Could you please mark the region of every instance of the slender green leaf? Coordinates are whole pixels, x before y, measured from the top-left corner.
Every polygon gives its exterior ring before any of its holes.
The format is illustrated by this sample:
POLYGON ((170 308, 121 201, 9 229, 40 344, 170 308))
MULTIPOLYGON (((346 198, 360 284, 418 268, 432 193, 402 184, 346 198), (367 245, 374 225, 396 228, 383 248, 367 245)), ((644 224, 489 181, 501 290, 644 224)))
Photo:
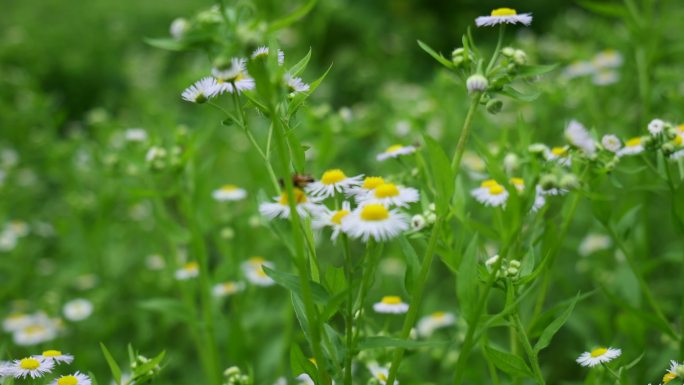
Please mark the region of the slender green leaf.
MULTIPOLYGON (((278 284, 293 292, 301 296, 301 285, 299 276, 275 270, 266 266, 263 266, 264 272, 278 284)), ((329 299, 329 295, 325 288, 316 282, 310 281, 311 290, 314 301, 321 304, 325 304, 329 299)))
POLYGON ((446 345, 449 341, 439 341, 435 340, 431 341, 425 341, 405 340, 397 338, 384 336, 375 336, 371 337, 368 337, 360 341, 359 346, 360 350, 373 349, 398 348, 409 349, 415 349, 425 347, 438 347, 446 345))
POLYGON ((430 47, 426 44, 419 40, 417 42, 420 47, 431 56, 443 65, 448 68, 452 68, 454 67, 453 63, 440 54, 435 51, 430 47))
POLYGON ((288 15, 282 18, 275 21, 271 22, 268 29, 272 32, 287 27, 292 24, 296 22, 308 14, 313 8, 316 4, 318 0, 309 0, 309 1, 288 15))
POLYGON ((576 304, 580 298, 579 292, 572 301, 568 305, 564 310, 559 317, 552 321, 543 331, 534 347, 535 354, 537 353, 549 345, 553 337, 560 329, 565 323, 571 314, 576 304))
POLYGON ((518 356, 486 346, 485 351, 491 362, 499 369, 515 377, 532 377, 532 373, 530 369, 522 358, 518 356))
POLYGON ((477 289, 479 284, 477 256, 477 251, 478 239, 476 235, 471 241, 464 254, 459 267, 457 279, 457 295, 462 312, 466 319, 471 319, 475 304, 478 299, 478 294, 477 289))
POLYGON ((121 377, 122 373, 120 368, 105 345, 100 341, 100 346, 103 354, 106 360, 112 374, 114 380, 117 385, 121 385, 121 377))

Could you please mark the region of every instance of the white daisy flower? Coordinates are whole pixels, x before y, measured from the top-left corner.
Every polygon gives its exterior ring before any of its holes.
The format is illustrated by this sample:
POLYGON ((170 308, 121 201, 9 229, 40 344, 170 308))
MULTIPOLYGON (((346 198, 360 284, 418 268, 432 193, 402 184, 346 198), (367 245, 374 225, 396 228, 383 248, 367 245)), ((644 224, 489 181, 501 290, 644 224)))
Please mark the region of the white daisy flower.
POLYGON ((621 142, 617 136, 610 134, 608 135, 604 135, 602 138, 601 143, 604 148, 608 151, 615 153, 619 151, 622 146, 621 142))
POLYGON ((218 82, 212 77, 204 77, 187 88, 183 91, 181 95, 184 100, 194 103, 200 104, 205 102, 210 99, 215 95, 218 82))
POLYGON ((0 361, 0 380, 2 380, 2 377, 6 377, 11 376, 11 363, 7 362, 0 361))
POLYGON ((12 313, 6 317, 3 321, 3 330, 6 332, 14 332, 28 326, 32 323, 32 316, 28 314, 24 313, 12 313))
POLYGON ((487 206, 492 206, 494 207, 503 206, 507 201, 509 194, 505 187, 497 183, 495 180, 490 179, 482 182, 479 188, 473 189, 470 194, 479 202, 487 206))
POLYGON ((603 69, 604 68, 616 68, 621 66, 623 62, 623 57, 618 51, 614 50, 605 50, 596 54, 592 60, 592 65, 597 68, 603 69))
POLYGON ((238 282, 229 281, 225 282, 214 285, 212 291, 213 296, 218 298, 230 296, 244 290, 245 286, 243 282, 238 282))
POLYGON ((675 160, 681 159, 684 158, 684 149, 683 149, 675 152, 670 155, 670 159, 675 160))
MULTIPOLYGON (((273 197, 277 202, 266 202, 259 205, 259 212, 263 215, 270 219, 281 218, 286 219, 290 217, 290 209, 288 201, 288 196, 286 192, 282 192, 279 197, 273 197)), ((325 209, 320 205, 310 200, 302 190, 295 188, 294 191, 297 212, 300 217, 304 217, 310 215, 315 215, 325 209)))
POLYGON ((190 28, 190 23, 186 19, 182 18, 176 18, 171 22, 169 29, 170 34, 174 39, 178 40, 182 39, 185 34, 190 28))
POLYGON ((212 73, 217 83, 213 90, 213 95, 219 95, 226 92, 231 93, 254 89, 255 85, 254 79, 250 77, 246 70, 246 59, 242 58, 232 58, 230 67, 223 69, 213 68, 212 73))
POLYGON ((664 129, 665 125, 664 121, 660 119, 653 119, 648 125, 648 131, 650 132, 652 136, 656 136, 662 133, 664 129))
POLYGON ((326 198, 354 187, 361 185, 361 180, 364 175, 359 175, 352 177, 348 177, 341 169, 332 169, 324 172, 320 180, 314 182, 307 185, 305 189, 307 193, 320 198, 326 198))
POLYGON ((610 236, 603 234, 595 233, 591 233, 586 235, 579 245, 578 253, 582 256, 587 256, 596 252, 610 248, 612 245, 612 241, 610 236))
POLYGON ((580 149, 587 155, 591 157, 595 155, 596 151, 596 146, 595 142, 587 130, 582 124, 575 120, 571 120, 565 130, 565 135, 569 142, 576 147, 580 149))
POLYGON ((351 212, 350 203, 345 201, 339 210, 326 210, 315 217, 312 222, 312 228, 319 229, 328 226, 332 228, 331 240, 334 242, 337 238, 342 230, 342 222, 351 212))
POLYGON ((61 320, 49 318, 48 316, 43 313, 36 313, 31 316, 31 322, 22 328, 14 331, 13 334, 13 340, 15 344, 22 346, 28 346, 37 345, 52 340, 56 338, 61 324, 61 320))
POLYGON ((253 257, 242 263, 241 267, 245 276, 249 282, 255 285, 265 287, 274 285, 275 281, 268 276, 264 271, 263 266, 273 268, 274 266, 272 262, 268 261, 261 257, 253 257))
POLYGON ((510 184, 519 192, 523 192, 525 188, 525 186, 524 179, 517 177, 513 177, 509 179, 510 184))
POLYGON ((540 210, 546 203, 546 199, 542 189, 541 186, 537 185, 535 189, 535 199, 532 208, 532 212, 536 212, 540 210))
POLYGON ((284 80, 287 85, 289 93, 297 93, 306 92, 310 90, 310 86, 304 82, 300 77, 294 77, 287 73, 284 76, 284 80))
POLYGON ((486 165, 484 161, 475 153, 471 151, 465 151, 462 158, 462 164, 466 169, 470 177, 477 180, 484 179, 486 178, 486 165))
POLYGON ((517 14, 516 10, 508 8, 499 8, 493 10, 489 16, 481 16, 475 19, 477 27, 486 26, 492 26, 503 23, 510 24, 517 24, 530 25, 532 21, 532 17, 531 13, 517 14))
POLYGON ((85 320, 92 314, 93 310, 93 304, 89 300, 80 298, 69 301, 63 307, 63 313, 66 319, 70 320, 75 322, 85 320))
POLYGON ((403 302, 399 296, 384 296, 381 301, 374 304, 373 307, 374 311, 378 313, 389 314, 402 314, 408 312, 409 305, 403 302))
POLYGON ((58 378, 51 382, 49 385, 91 385, 91 379, 86 375, 77 371, 76 373, 69 375, 65 375, 58 378))
POLYGON ((33 358, 40 359, 48 361, 52 361, 56 364, 62 363, 69 364, 74 360, 74 355, 64 354, 60 351, 56 350, 46 350, 40 355, 33 356, 33 358))
POLYGON ((386 183, 382 177, 373 176, 369 176, 364 178, 364 179, 360 186, 354 186, 350 187, 345 191, 348 197, 357 196, 364 196, 375 189, 376 187, 386 183))
POLYGON ((302 373, 295 378, 296 381, 298 381, 298 385, 315 385, 315 383, 311 377, 306 373, 302 373))
POLYGON ((124 135, 125 140, 131 142, 144 142, 148 139, 148 135, 146 130, 142 128, 130 128, 125 130, 124 135))
POLYGON ((212 197, 216 200, 220 202, 231 201, 235 201, 242 200, 246 198, 247 194, 246 190, 242 189, 235 185, 231 184, 227 184, 217 189, 212 192, 212 197))
POLYGON ((184 264, 181 268, 176 271, 174 275, 176 279, 182 281, 191 279, 199 276, 199 265, 197 261, 192 261, 184 264))
POLYGON ((456 320, 455 316, 452 313, 440 312, 435 312, 420 319, 417 324, 417 334, 423 337, 428 337, 432 335, 435 330, 453 325, 455 324, 456 320))
MULTIPOLYGON (((260 46, 262 47, 259 47, 252 53, 251 58, 254 59, 261 58, 265 58, 269 53, 269 48, 265 46, 260 46)), ((277 60, 279 65, 283 65, 284 63, 284 59, 285 55, 283 51, 279 49, 278 50, 278 56, 277 60)))
POLYGON ((51 372, 54 367, 54 362, 32 357, 28 357, 23 359, 14 361, 7 368, 8 373, 15 378, 23 378, 30 377, 33 379, 41 377, 51 372))
POLYGON ((419 201, 419 193, 417 189, 394 185, 393 183, 385 183, 375 187, 373 190, 364 195, 357 195, 357 200, 360 204, 379 203, 388 206, 408 207, 409 203, 413 203, 419 201))
POLYGON ((642 137, 635 137, 628 140, 624 143, 624 147, 617 152, 617 156, 621 157, 627 155, 634 155, 642 153, 644 151, 644 147, 642 143, 643 141, 642 137))
POLYGON ((414 153, 417 149, 413 146, 404 146, 400 144, 396 144, 389 147, 382 153, 377 155, 376 158, 379 161, 383 161, 390 158, 396 158, 400 156, 414 153))
POLYGON ((565 68, 563 72, 563 76, 568 79, 572 79, 577 77, 581 77, 595 73, 595 68, 593 64, 589 62, 585 61, 577 61, 572 63, 565 68))
POLYGON ((620 77, 619 73, 614 70, 607 70, 603 69, 605 70, 600 70, 595 73, 592 78, 592 84, 599 86, 605 86, 617 83, 619 81, 620 77))
POLYGON ((684 363, 680 365, 677 361, 671 360, 670 365, 670 366, 667 372, 663 377, 662 382, 663 380, 663 384, 667 384, 673 380, 681 376, 682 371, 684 371, 684 363))
POLYGON ((556 161, 559 165, 568 167, 571 166, 571 159, 569 155, 568 147, 564 146, 562 147, 558 146, 550 149, 546 148, 544 152, 545 158, 549 161, 556 161))
POLYGON ((600 364, 608 362, 620 356, 622 350, 618 349, 600 347, 588 352, 583 352, 580 356, 576 361, 582 366, 589 367, 593 367, 600 364))
MULTIPOLYGON (((386 385, 389 375, 389 367, 383 367, 375 362, 368 363, 368 368, 374 378, 383 385, 386 385)), ((393 385, 399 385, 399 381, 395 380, 393 385)))
POLYGON ((362 206, 353 211, 342 223, 342 230, 352 238, 360 238, 366 243, 371 237, 377 241, 384 241, 395 237, 405 231, 409 229, 409 218, 404 214, 396 210, 388 210, 383 204, 371 203, 362 206))

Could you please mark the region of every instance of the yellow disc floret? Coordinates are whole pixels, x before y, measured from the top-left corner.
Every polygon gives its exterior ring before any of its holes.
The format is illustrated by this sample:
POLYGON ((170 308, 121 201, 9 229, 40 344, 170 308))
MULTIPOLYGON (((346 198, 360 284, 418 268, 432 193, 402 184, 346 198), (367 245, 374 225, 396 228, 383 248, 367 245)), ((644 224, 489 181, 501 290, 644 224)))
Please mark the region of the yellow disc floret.
POLYGON ((514 177, 510 179, 510 183, 516 186, 524 186, 524 180, 521 178, 514 177))
POLYGON ((480 186, 483 188, 490 188, 490 187, 498 185, 498 183, 493 179, 489 179, 484 181, 483 181, 480 186))
MULTIPOLYGON (((307 198, 303 191, 301 189, 295 188, 293 192, 295 199, 295 203, 299 204, 307 202, 307 198)), ((288 196, 287 192, 283 192, 280 197, 279 202, 282 205, 288 205, 289 203, 288 196)))
POLYGON ((563 147, 554 147, 551 149, 551 153, 555 156, 562 157, 560 156, 565 156, 567 153, 567 148, 563 147))
POLYGON ((247 261, 251 264, 260 265, 264 263, 265 261, 266 260, 262 257, 258 256, 253 256, 247 261))
POLYGON ((625 146, 628 147, 635 147, 640 145, 642 140, 642 138, 640 137, 634 137, 636 138, 629 139, 629 140, 625 142, 625 146))
POLYGON ((188 271, 197 270, 199 267, 198 263, 194 261, 186 263, 183 265, 183 269, 188 271))
POLYGON ((325 171, 321 179, 321 182, 326 185, 329 185, 341 182, 342 181, 347 178, 343 171, 339 169, 335 169, 331 170, 325 171))
POLYGON ((57 357, 62 355, 62 352, 57 350, 47 350, 42 353, 43 358, 44 357, 57 357))
POLYGON ((364 180, 362 187, 364 189, 370 190, 374 189, 378 186, 385 183, 384 179, 381 177, 366 177, 364 180))
POLYGON ((33 358, 25 358, 20 361, 19 365, 22 369, 29 370, 33 370, 37 369, 40 365, 40 363, 37 359, 33 358))
POLYGON ((489 187, 489 193, 493 195, 498 195, 502 194, 505 190, 503 186, 496 184, 498 185, 496 185, 489 187))
POLYGON ((603 355, 609 350, 606 348, 600 347, 595 349, 590 352, 591 357, 595 358, 603 355))
POLYGON ((369 204, 364 206, 360 214, 361 219, 368 221, 381 221, 387 219, 389 216, 389 212, 386 207, 381 204, 369 204))
POLYGON ((232 184, 222 185, 221 190, 224 191, 229 192, 237 190, 239 188, 235 185, 232 184))
POLYGON ((331 222, 336 223, 334 224, 340 225, 343 218, 347 216, 351 212, 348 210, 343 209, 335 212, 331 218, 331 222))
POLYGON ((676 374, 675 374, 671 372, 667 372, 663 377, 663 384, 667 384, 668 383, 677 377, 676 374))
POLYGON ((440 319, 445 317, 446 313, 442 311, 436 311, 438 312, 434 312, 432 315, 433 318, 440 319))
POLYGON ((510 16, 517 15, 517 14, 516 10, 509 8, 499 8, 497 9, 496 9, 491 12, 491 16, 510 16))
POLYGON ((396 305, 401 303, 401 298, 398 296, 384 296, 381 301, 383 304, 392 305, 396 305))
POLYGON ((391 183, 387 183, 379 185, 375 189, 375 197, 380 198, 385 198, 397 196, 400 194, 399 190, 397 186, 391 183))
POLYGON ((400 144, 396 144, 389 147, 385 150, 385 153, 393 153, 402 149, 403 147, 404 146, 400 144))
POLYGON ((57 380, 57 385, 76 385, 78 384, 78 380, 75 376, 71 375, 67 375, 62 377, 57 380))

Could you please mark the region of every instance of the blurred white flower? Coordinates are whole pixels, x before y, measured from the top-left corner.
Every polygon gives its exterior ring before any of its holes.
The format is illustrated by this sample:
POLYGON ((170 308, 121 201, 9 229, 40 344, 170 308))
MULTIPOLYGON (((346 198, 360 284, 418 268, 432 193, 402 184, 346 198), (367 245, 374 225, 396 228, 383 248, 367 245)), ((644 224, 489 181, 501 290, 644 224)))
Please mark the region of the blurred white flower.
POLYGON ((409 310, 409 305, 403 302, 399 296, 386 296, 382 298, 380 302, 375 303, 373 306, 374 311, 378 313, 391 314, 400 314, 405 313, 409 310))
POLYGON ((93 310, 93 304, 89 300, 81 298, 77 298, 66 303, 63 307, 63 313, 66 319, 75 322, 81 321, 87 319, 92 314, 93 310))
POLYGON ((438 329, 450 326, 455 324, 456 320, 455 316, 451 313, 441 312, 435 312, 422 318, 418 321, 417 328, 418 335, 424 337, 428 337, 433 334, 434 331, 438 329))

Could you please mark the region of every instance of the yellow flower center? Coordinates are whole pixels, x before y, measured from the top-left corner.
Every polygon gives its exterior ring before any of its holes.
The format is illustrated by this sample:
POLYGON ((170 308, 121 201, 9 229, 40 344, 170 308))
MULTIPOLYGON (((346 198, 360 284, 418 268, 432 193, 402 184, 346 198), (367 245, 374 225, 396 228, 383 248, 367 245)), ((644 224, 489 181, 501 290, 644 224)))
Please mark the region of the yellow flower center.
POLYGON ((491 179, 490 179, 482 182, 480 186, 483 188, 490 188, 490 187, 498 185, 498 184, 495 180, 491 179))
POLYGON ((684 132, 684 124, 681 124, 677 126, 677 130, 680 132, 684 132))
POLYGON ((379 221, 387 219, 389 216, 389 211, 381 204, 367 204, 362 210, 360 214, 361 219, 368 221, 379 221))
POLYGON ((491 16, 508 16, 517 15, 517 14, 516 10, 509 8, 499 8, 497 9, 496 9, 491 12, 491 16))
POLYGON ((608 350, 609 349, 600 347, 595 349, 590 352, 591 357, 594 358, 599 357, 605 354, 608 350))
POLYGON ((193 261, 194 262, 189 262, 184 264, 183 267, 184 270, 189 271, 193 271, 198 269, 198 267, 199 267, 197 262, 193 261))
POLYGON ((398 296, 384 296, 381 301, 383 304, 392 305, 396 305, 401 303, 401 298, 398 296))
POLYGON ((489 188, 489 193, 493 195, 498 195, 502 194, 505 190, 503 186, 499 185, 495 185, 490 187, 489 188))
POLYGON ((257 268, 256 272, 259 277, 267 277, 267 275, 264 270, 263 267, 263 265, 261 265, 257 268))
POLYGON ((235 290, 235 284, 232 282, 227 282, 222 285, 223 289, 227 292, 231 292, 235 290))
POLYGON ((362 188, 369 190, 375 189, 376 187, 385 183, 383 178, 381 177, 366 177, 362 186, 362 188))
POLYGON ((524 180, 521 178, 517 178, 515 177, 510 179, 510 183, 516 186, 520 187, 524 186, 524 180))
POLYGON ((554 147, 551 149, 551 153, 555 156, 565 156, 567 152, 567 148, 563 147, 554 147))
POLYGON ((40 325, 30 325, 23 329, 24 333, 31 335, 36 334, 38 334, 44 332, 46 328, 44 326, 40 325))
POLYGON ((76 377, 72 375, 67 375, 69 376, 64 376, 58 379, 57 381, 57 385, 77 385, 78 381, 76 377))
POLYGON ((676 374, 675 374, 671 372, 667 372, 663 377, 663 384, 667 384, 668 383, 677 377, 676 374))
POLYGON ((399 190, 396 185, 395 185, 391 183, 387 183, 380 185, 375 188, 375 196, 378 198, 385 198, 397 196, 399 195, 399 190))
POLYGON ((343 210, 339 210, 332 216, 331 221, 332 222, 338 225, 340 225, 343 218, 347 216, 350 212, 349 210, 341 209, 343 210))
MULTIPOLYGON (((307 200, 306 196, 302 190, 295 187, 294 191, 293 191, 296 203, 299 204, 307 202, 307 200)), ((289 202, 287 192, 283 192, 278 202, 282 205, 289 205, 289 202)))
POLYGON ((239 188, 235 185, 231 184, 228 184, 221 187, 221 190, 227 192, 231 192, 236 190, 239 188))
POLYGON ((382 382, 386 382, 387 381, 387 377, 384 373, 380 372, 381 373, 377 373, 377 379, 382 382))
POLYGON ((629 139, 629 140, 625 142, 625 146, 628 147, 635 147, 640 145, 642 140, 641 137, 634 137, 636 138, 629 139))
POLYGON ((40 363, 37 359, 33 358, 25 358, 20 361, 20 362, 19 366, 23 369, 28 370, 33 370, 37 369, 40 365, 40 363))
POLYGON ((347 178, 345 174, 339 169, 335 169, 331 170, 325 171, 321 179, 321 182, 326 185, 329 185, 341 182, 342 181, 347 178))
POLYGON ((446 313, 442 311, 437 311, 432 314, 432 317, 438 319, 444 318, 446 313))
POLYGON ((397 151, 403 148, 403 145, 399 144, 396 144, 389 147, 385 150, 385 153, 392 153, 397 151))
POLYGON ((677 135, 674 140, 674 143, 677 145, 682 145, 682 144, 684 141, 684 140, 681 135, 677 135))
POLYGON ((62 352, 57 350, 47 350, 42 353, 42 356, 47 357, 54 357, 61 356, 62 354, 62 352))
POLYGON ((258 256, 253 256, 248 260, 250 264, 256 264, 260 265, 264 263, 265 261, 266 260, 262 257, 258 256))

